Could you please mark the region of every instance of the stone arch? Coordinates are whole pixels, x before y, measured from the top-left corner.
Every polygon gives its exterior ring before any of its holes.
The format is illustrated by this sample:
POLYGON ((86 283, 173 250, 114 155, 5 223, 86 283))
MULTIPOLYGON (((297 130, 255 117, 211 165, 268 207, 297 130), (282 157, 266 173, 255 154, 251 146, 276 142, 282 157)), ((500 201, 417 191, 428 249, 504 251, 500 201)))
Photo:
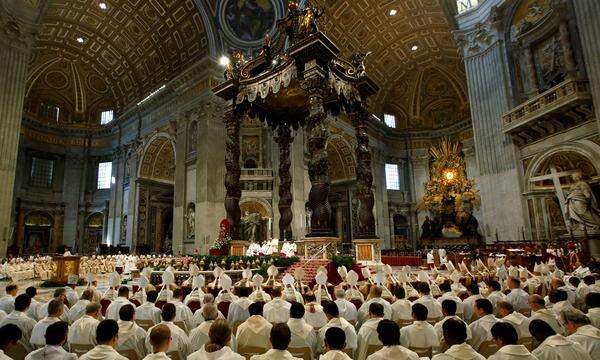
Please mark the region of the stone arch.
POLYGON ((240 200, 240 207, 242 216, 246 210, 251 212, 255 212, 259 213, 262 217, 267 218, 273 218, 273 212, 272 207, 265 199, 255 198, 245 198, 240 200))
POLYGON ((332 135, 327 144, 327 148, 329 163, 329 175, 331 181, 342 181, 355 180, 356 176, 356 164, 353 147, 340 135, 332 135))
POLYGON ((158 133, 149 140, 144 148, 143 155, 138 171, 138 176, 141 178, 153 180, 165 183, 174 184, 175 164, 175 146, 170 136, 165 133, 158 133))
POLYGON ((565 170, 571 170, 580 166, 584 176, 597 180, 599 178, 600 170, 600 146, 593 142, 588 140, 581 140, 572 143, 560 145, 538 155, 533 158, 526 170, 525 177, 527 183, 525 188, 531 191, 535 189, 536 185, 528 180, 533 177, 545 174, 550 162, 556 163, 561 168, 557 171, 565 170), (567 169, 567 165, 573 168, 567 169))

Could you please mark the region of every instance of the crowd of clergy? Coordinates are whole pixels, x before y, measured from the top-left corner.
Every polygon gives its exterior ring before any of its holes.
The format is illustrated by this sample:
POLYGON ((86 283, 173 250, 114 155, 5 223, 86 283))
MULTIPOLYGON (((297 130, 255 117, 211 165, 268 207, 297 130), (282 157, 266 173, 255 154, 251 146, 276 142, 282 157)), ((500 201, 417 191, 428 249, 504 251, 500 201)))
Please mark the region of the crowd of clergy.
POLYGON ((57 288, 48 302, 40 302, 36 287, 27 287, 23 293, 15 283, 5 286, 6 295, 0 298, 0 359, 108 359, 191 359, 272 360, 283 359, 353 359, 362 360, 430 358, 434 360, 505 359, 531 360, 600 359, 600 277, 582 266, 568 275, 552 264, 540 264, 532 272, 505 264, 484 264, 479 262, 469 269, 462 263, 459 270, 450 263, 446 269, 416 270, 404 267, 398 271, 386 265, 373 274, 365 267, 360 275, 341 266, 338 271, 343 282, 335 287, 328 283, 325 269, 318 270, 313 288, 304 284, 302 270, 278 278, 277 268, 269 267, 267 280, 247 269, 243 271, 242 280, 234 284, 225 271, 216 268, 214 281, 205 286, 204 275, 194 274, 180 286, 176 285, 172 268, 164 271, 161 284, 156 287, 149 283, 147 273, 143 271, 135 286, 123 285, 119 274, 115 272, 109 275, 109 288, 103 294, 99 291, 93 275, 89 274, 86 286, 57 288))

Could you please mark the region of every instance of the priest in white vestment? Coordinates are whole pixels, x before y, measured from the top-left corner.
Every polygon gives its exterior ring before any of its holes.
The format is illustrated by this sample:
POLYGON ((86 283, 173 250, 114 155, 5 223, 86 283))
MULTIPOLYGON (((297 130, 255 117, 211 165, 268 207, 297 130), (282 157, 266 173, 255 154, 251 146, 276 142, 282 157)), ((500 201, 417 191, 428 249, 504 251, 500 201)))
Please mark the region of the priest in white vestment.
POLYGON ((467 343, 467 334, 468 328, 463 321, 456 319, 447 319, 442 326, 443 340, 448 348, 445 352, 433 356, 432 360, 485 360, 485 357, 480 354, 467 343))
POLYGON ((108 319, 99 322, 96 331, 96 339, 97 345, 78 359, 83 360, 129 360, 120 354, 114 349, 118 342, 118 335, 119 329, 117 321, 108 319))
POLYGON ((439 319, 443 316, 441 304, 431 295, 431 291, 429 286, 426 282, 422 282, 418 284, 419 298, 413 302, 413 305, 417 303, 423 305, 427 308, 428 312, 428 319, 439 319))
POLYGON ((382 304, 384 307, 384 319, 392 319, 392 315, 393 313, 391 305, 388 301, 382 298, 382 291, 381 287, 377 286, 371 286, 368 298, 361 306, 358 310, 358 318, 356 327, 359 328, 362 323, 367 320, 368 316, 368 310, 371 303, 376 302, 382 304))
POLYGON ((509 288, 511 289, 505 300, 512 304, 515 311, 519 311, 521 310, 528 309, 528 304, 529 294, 522 289, 520 280, 512 277, 509 281, 509 288))
POLYGON ((482 342, 492 340, 491 333, 491 328, 495 323, 499 321, 493 314, 493 307, 490 301, 486 299, 479 299, 475 301, 475 312, 478 317, 479 318, 469 325, 472 335, 471 345, 472 345, 474 349, 478 350, 482 342))
POLYGON ((184 298, 182 289, 178 287, 173 292, 173 298, 170 302, 174 304, 176 308, 176 314, 175 321, 179 321, 184 323, 186 328, 186 333, 188 333, 193 329, 194 325, 193 318, 193 314, 191 310, 188 306, 183 303, 183 298, 184 298))
POLYGON ((249 360, 301 360, 303 359, 292 356, 287 349, 291 339, 291 333, 286 323, 278 323, 272 326, 270 333, 270 337, 271 348, 266 353, 259 355, 253 355, 249 360))
POLYGON ((44 304, 39 306, 38 313, 38 319, 43 319, 48 316, 49 312, 48 313, 48 308, 51 301, 55 300, 60 301, 63 305, 62 304, 63 309, 62 313, 59 319, 68 323, 68 313, 69 309, 67 305, 64 303, 66 299, 66 290, 63 288, 54 289, 53 298, 44 304))
POLYGON ((489 286, 491 290, 491 291, 487 297, 487 299, 491 302, 495 309, 497 301, 506 301, 507 297, 502 291, 501 284, 497 281, 494 280, 490 282, 489 286))
POLYGON ((564 360, 568 359, 587 360, 591 360, 591 357, 582 345, 566 338, 560 334, 556 334, 550 325, 542 320, 532 320, 530 324, 530 332, 540 345, 531 352, 540 360, 564 360))
POLYGON ((133 304, 126 304, 120 308, 119 315, 120 318, 117 322, 119 326, 118 341, 116 348, 119 351, 133 350, 137 355, 138 359, 142 359, 146 353, 145 344, 146 331, 135 323, 135 308, 133 304))
POLYGON ((37 323, 34 327, 31 334, 30 343, 34 348, 42 347, 46 344, 45 339, 45 335, 47 327, 52 324, 56 322, 61 321, 61 317, 63 314, 63 309, 64 303, 60 300, 55 300, 50 301, 47 308, 49 314, 37 323))
MULTIPOLYGON (((307 324, 318 330, 325 325, 328 321, 327 317, 324 312, 323 307, 316 299, 313 293, 304 294, 306 298, 304 319, 307 324)), ((340 315, 341 318, 341 312, 340 315)))
POLYGON ((5 287, 5 295, 0 298, 0 310, 4 311, 7 314, 14 310, 14 302, 17 295, 18 290, 18 286, 15 284, 10 284, 5 287))
POLYGON ((236 353, 227 345, 231 342, 232 338, 231 328, 226 320, 220 319, 213 322, 209 330, 209 342, 201 347, 200 349, 188 356, 187 360, 245 360, 245 357, 236 353))
POLYGON ((490 360, 539 360, 533 355, 532 355, 525 345, 517 344, 518 340, 518 335, 516 329, 509 323, 501 321, 492 326, 491 332, 492 336, 496 343, 500 348, 496 353, 487 358, 490 360))
POLYGON ((564 322, 568 333, 571 334, 566 338, 580 344, 591 354, 600 354, 600 330, 592 325, 591 324, 589 318, 584 314, 577 310, 573 311, 566 311, 561 314, 563 322, 564 322))
POLYGON ((248 297, 250 293, 250 288, 246 287, 241 287, 238 291, 239 296, 237 300, 232 302, 229 307, 228 313, 227 320, 232 327, 236 324, 240 324, 247 320, 250 316, 248 309, 253 302, 248 297))
POLYGON ((38 301, 35 298, 37 294, 37 289, 33 286, 31 286, 26 289, 25 293, 31 298, 31 304, 27 312, 28 316, 33 319, 33 320, 38 321, 38 315, 39 307, 43 304, 38 301))
POLYGON ((149 335, 150 340, 150 344, 152 347, 152 351, 142 360, 170 360, 170 357, 166 354, 171 344, 171 333, 169 327, 161 324, 154 327, 149 335))
POLYGON ((406 293, 404 287, 399 286, 395 289, 394 294, 396 299, 394 303, 391 304, 392 312, 392 320, 396 322, 401 321, 412 321, 412 305, 409 300, 405 299, 406 293))
POLYGON ((270 347, 269 336, 270 338, 270 332, 273 325, 262 316, 263 310, 263 303, 254 303, 249 306, 249 311, 250 317, 238 327, 235 338, 236 338, 238 349, 249 346, 265 348, 266 349, 270 347))
POLYGON ((344 331, 341 329, 336 327, 332 327, 327 329, 325 336, 323 348, 324 353, 319 358, 319 360, 352 360, 352 358, 345 353, 346 345, 346 337, 344 331))
POLYGON ((566 331, 562 325, 555 316, 554 312, 550 309, 545 308, 545 304, 544 299, 539 295, 535 294, 530 296, 529 300, 529 304, 531 311, 530 322, 537 319, 545 322, 550 325, 556 334, 566 335, 566 331))
POLYGON ((86 313, 86 308, 88 304, 92 301, 94 294, 91 289, 87 289, 83 291, 80 299, 69 309, 67 317, 70 324, 72 324, 86 313))
POLYGON ((474 318, 473 317, 475 313, 475 304, 478 299, 484 299, 480 292, 478 285, 473 283, 468 286, 467 292, 468 290, 469 295, 463 302, 463 311, 464 319, 467 323, 471 323, 474 318))
POLYGON ((519 339, 531 337, 529 330, 530 319, 518 312, 515 312, 512 304, 506 301, 499 301, 497 304, 497 316, 501 321, 510 323, 514 327, 517 332, 519 339))
POLYGON ((590 292, 590 293, 586 295, 585 302, 586 300, 586 306, 588 310, 587 315, 590 320, 591 324, 600 329, 600 292, 598 293, 594 292, 590 292))
POLYGON ((451 299, 447 299, 442 302, 442 310, 444 318, 434 324, 434 329, 436 333, 441 344, 443 340, 443 324, 448 320, 453 319, 465 323, 467 337, 466 338, 468 342, 472 337, 470 329, 466 324, 460 317, 456 315, 457 303, 451 299))
POLYGON ((329 322, 318 331, 317 346, 317 353, 323 353, 326 333, 329 328, 334 327, 342 329, 345 334, 346 349, 356 350, 357 346, 357 334, 354 326, 344 319, 340 317, 337 305, 333 302, 326 302, 324 306, 324 310, 329 322))
POLYGON ((311 351, 311 357, 314 358, 317 348, 317 337, 314 328, 306 322, 303 318, 305 314, 305 307, 301 304, 297 302, 292 302, 290 310, 290 317, 287 324, 291 332, 291 341, 289 347, 292 348, 299 348, 308 347, 311 351))
POLYGON ((352 323, 356 323, 358 316, 358 311, 355 305, 351 302, 346 299, 346 293, 343 288, 339 288, 335 290, 334 294, 336 298, 335 302, 338 307, 339 311, 341 317, 352 323))
POLYGON ((31 319, 27 314, 32 299, 26 294, 22 294, 17 296, 14 302, 14 310, 3 319, 0 322, 0 327, 1 327, 7 324, 14 324, 20 328, 22 335, 19 341, 28 352, 33 350, 29 342, 33 329, 36 324, 35 320, 31 319))
POLYGON ((289 319, 289 310, 291 306, 289 302, 281 298, 281 288, 272 288, 271 296, 272 294, 272 300, 268 302, 264 305, 263 311, 263 315, 265 319, 269 322, 274 323, 286 323, 289 319))
POLYGON ((419 359, 418 354, 400 345, 400 330, 398 325, 394 321, 382 319, 378 323, 376 331, 378 335, 378 339, 383 346, 381 349, 372 354, 367 357, 367 360, 389 360, 393 359, 406 360, 415 360, 419 359))
POLYGON ((89 345, 96 346, 96 330, 99 323, 99 319, 101 315, 101 305, 98 303, 89 303, 85 309, 85 314, 74 322, 70 327, 68 335, 68 342, 70 346, 75 345, 89 345))
POLYGON ((363 323, 357 335, 357 350, 355 354, 356 359, 361 360, 365 360, 368 354, 369 345, 383 345, 379 339, 379 335, 377 331, 377 327, 379 323, 383 318, 384 311, 382 305, 378 303, 371 303, 369 310, 369 319, 363 323))
POLYGON ((453 300, 456 304, 456 316, 463 318, 464 316, 463 302, 451 289, 450 283, 445 282, 441 284, 440 283, 439 287, 442 294, 440 297, 436 299, 441 306, 444 300, 453 300))
POLYGON ((68 325, 66 322, 57 322, 48 326, 47 332, 45 336, 46 340, 46 345, 38 350, 29 353, 25 358, 25 360, 77 360, 77 355, 66 351, 63 347, 67 339, 68 325))
POLYGON ((149 320, 153 321, 154 325, 158 324, 161 320, 161 310, 155 306, 156 299, 158 294, 156 290, 151 290, 146 293, 146 301, 136 308, 136 320, 149 320))
POLYGON ((438 337, 433 326, 426 321, 428 317, 428 311, 424 304, 416 303, 412 307, 413 318, 414 320, 413 324, 401 328, 401 345, 410 348, 417 347, 421 348, 436 347, 440 346, 438 337))
POLYGON ((121 286, 118 290, 118 296, 115 300, 111 302, 106 311, 106 318, 117 321, 119 318, 119 311, 121 307, 127 304, 132 304, 129 300, 129 288, 125 286, 121 286))
MULTIPOLYGON (((162 320, 161 324, 168 326, 171 332, 171 336, 172 340, 167 353, 176 352, 178 353, 180 359, 184 359, 188 355, 189 339, 185 331, 173 323, 175 318, 176 310, 175 305, 168 303, 163 306, 161 316, 162 320)), ((149 335, 151 332, 152 328, 150 328, 147 333, 146 340, 146 348, 148 352, 153 351, 149 341, 149 335)))
MULTIPOLYGON (((198 351, 203 345, 209 343, 209 332, 211 327, 213 323, 218 317, 218 311, 216 307, 212 304, 208 304, 202 308, 203 318, 206 320, 197 327, 192 330, 189 336, 190 342, 190 346, 189 351, 190 353, 198 351)), ((227 345, 234 350, 236 349, 235 345, 235 341, 233 341, 227 345)))

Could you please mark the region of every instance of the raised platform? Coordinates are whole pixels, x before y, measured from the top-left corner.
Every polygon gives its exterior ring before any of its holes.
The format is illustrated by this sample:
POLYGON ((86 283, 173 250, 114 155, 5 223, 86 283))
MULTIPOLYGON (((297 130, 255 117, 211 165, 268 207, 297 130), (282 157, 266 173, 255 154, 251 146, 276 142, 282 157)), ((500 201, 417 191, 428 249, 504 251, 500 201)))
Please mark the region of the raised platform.
POLYGON ((341 239, 336 237, 307 237, 300 240, 296 241, 297 247, 297 256, 302 256, 306 259, 321 259, 325 260, 330 259, 336 254, 337 246, 341 239))
POLYGON ((452 238, 446 238, 442 237, 436 238, 423 238, 420 240, 422 245, 427 246, 433 245, 440 246, 468 245, 479 245, 479 237, 462 237, 452 238))

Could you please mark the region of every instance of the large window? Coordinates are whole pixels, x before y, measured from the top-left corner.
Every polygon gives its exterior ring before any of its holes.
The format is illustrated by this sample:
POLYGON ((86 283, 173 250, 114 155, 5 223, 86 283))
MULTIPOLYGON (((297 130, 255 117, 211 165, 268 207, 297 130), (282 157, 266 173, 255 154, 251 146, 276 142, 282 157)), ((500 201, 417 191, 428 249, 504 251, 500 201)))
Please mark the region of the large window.
POLYGON ((52 186, 53 172, 53 167, 54 163, 53 160, 34 157, 33 156, 32 161, 30 175, 30 185, 36 187, 48 188, 52 186))
POLYGON ((114 117, 114 113, 113 110, 106 110, 101 113, 101 125, 105 125, 113 121, 114 117))
POLYGON ((60 118, 60 108, 56 105, 48 103, 43 103, 39 106, 41 107, 40 112, 41 116, 55 121, 58 122, 60 118))
POLYGON ((112 171, 112 162, 102 162, 98 164, 97 185, 97 189, 110 189, 111 185, 112 171))
POLYGON ((396 118, 394 115, 388 114, 384 114, 384 121, 387 126, 391 128, 396 128, 396 118))
POLYGON ((385 166, 386 182, 386 188, 389 190, 400 190, 400 185, 399 172, 398 165, 396 164, 386 164, 385 166))

